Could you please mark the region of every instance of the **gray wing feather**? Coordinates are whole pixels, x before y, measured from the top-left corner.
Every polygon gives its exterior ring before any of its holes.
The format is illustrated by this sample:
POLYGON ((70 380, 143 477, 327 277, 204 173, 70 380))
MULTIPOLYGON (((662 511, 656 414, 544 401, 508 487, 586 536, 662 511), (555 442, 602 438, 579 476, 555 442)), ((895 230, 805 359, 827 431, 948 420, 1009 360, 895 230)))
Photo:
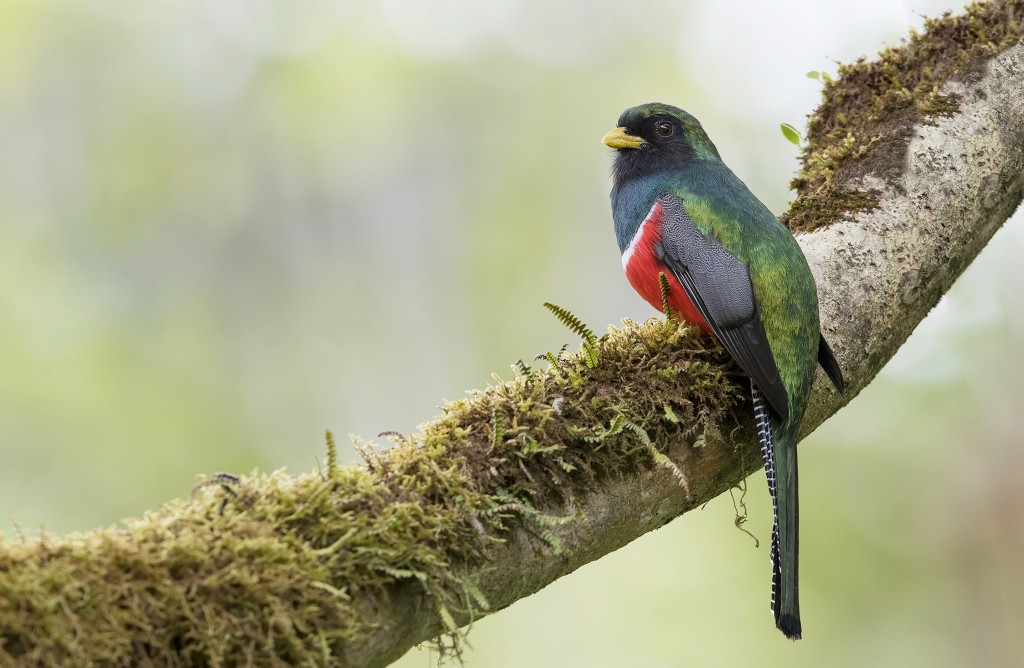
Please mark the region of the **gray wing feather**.
POLYGON ((664 194, 659 200, 664 210, 661 252, 658 256, 672 272, 725 348, 752 379, 771 407, 785 422, 788 418, 788 396, 779 374, 760 315, 748 266, 737 259, 715 239, 706 237, 695 225, 678 197, 664 194))

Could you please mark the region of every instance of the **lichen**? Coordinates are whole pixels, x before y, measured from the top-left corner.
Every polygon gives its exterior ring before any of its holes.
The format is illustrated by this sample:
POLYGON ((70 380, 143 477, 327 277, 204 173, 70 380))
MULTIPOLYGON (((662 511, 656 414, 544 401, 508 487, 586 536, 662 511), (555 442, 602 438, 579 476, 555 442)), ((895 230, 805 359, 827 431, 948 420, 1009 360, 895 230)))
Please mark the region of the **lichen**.
POLYGON ((592 367, 582 353, 558 356, 550 368, 530 371, 443 406, 441 415, 411 436, 392 435, 392 448, 363 443, 364 465, 337 467, 331 454, 326 470, 294 476, 280 472, 245 476, 235 485, 228 476, 200 489, 196 500, 177 500, 121 526, 61 537, 21 538, 0 542, 0 663, 22 665, 314 665, 336 665, 346 646, 372 630, 360 611, 402 583, 420 587, 452 633, 457 620, 485 610, 488 601, 464 575, 515 527, 526 527, 558 552, 557 524, 579 519, 547 515, 544 509, 600 485, 604 479, 653 466, 675 467, 664 454, 670 445, 718 438, 706 426, 723 418, 744 394, 722 349, 677 322, 654 320, 644 324, 626 323, 598 342, 599 363, 592 367))
POLYGON ((879 193, 854 189, 848 181, 869 172, 886 179, 896 178, 905 163, 905 154, 913 126, 940 115, 956 113, 959 100, 939 91, 952 77, 968 75, 973 68, 1021 40, 1024 35, 1024 0, 998 0, 970 4, 961 15, 948 12, 936 19, 926 19, 923 33, 912 31, 902 45, 884 49, 875 60, 862 59, 840 67, 836 78, 825 76, 821 104, 809 118, 806 143, 801 158, 802 168, 790 185, 799 195, 782 219, 792 230, 805 232, 828 225, 859 210, 876 207, 879 193))

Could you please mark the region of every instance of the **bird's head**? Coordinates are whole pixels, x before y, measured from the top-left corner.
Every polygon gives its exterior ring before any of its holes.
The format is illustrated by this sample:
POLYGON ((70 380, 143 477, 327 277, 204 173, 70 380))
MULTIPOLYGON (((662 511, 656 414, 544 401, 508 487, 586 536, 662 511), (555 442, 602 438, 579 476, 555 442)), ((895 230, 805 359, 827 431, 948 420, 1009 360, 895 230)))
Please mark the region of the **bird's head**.
POLYGON ((617 151, 614 168, 616 180, 621 181, 645 175, 678 168, 697 160, 720 160, 717 150, 696 118, 677 107, 658 103, 650 103, 626 109, 619 118, 617 126, 604 136, 603 143, 617 151))

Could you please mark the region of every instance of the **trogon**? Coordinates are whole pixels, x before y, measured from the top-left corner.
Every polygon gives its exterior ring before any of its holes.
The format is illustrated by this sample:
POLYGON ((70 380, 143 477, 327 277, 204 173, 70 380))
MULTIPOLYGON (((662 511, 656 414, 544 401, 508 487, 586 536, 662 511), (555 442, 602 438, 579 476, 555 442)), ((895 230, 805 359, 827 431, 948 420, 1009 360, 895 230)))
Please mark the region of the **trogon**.
POLYGON ((664 273, 669 285, 669 306, 677 315, 717 339, 751 380, 754 414, 774 510, 771 546, 772 580, 771 610, 777 627, 791 640, 802 637, 798 592, 798 485, 796 440, 808 401, 816 364, 820 364, 840 394, 845 384, 838 363, 820 331, 816 285, 805 258, 792 234, 725 164, 699 122, 691 114, 670 105, 651 103, 627 109, 602 141, 615 150, 611 199, 615 231, 627 279, 641 296, 659 310, 664 306, 659 275, 664 273))

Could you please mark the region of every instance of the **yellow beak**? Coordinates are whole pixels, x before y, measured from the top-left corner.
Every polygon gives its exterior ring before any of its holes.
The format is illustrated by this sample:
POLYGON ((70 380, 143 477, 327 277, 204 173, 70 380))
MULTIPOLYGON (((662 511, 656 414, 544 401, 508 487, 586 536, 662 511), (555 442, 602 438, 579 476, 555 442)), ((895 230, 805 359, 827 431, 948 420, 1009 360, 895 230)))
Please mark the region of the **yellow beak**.
POLYGON ((618 127, 609 131, 604 137, 602 141, 607 146, 616 149, 637 148, 647 143, 644 139, 627 133, 625 127, 618 127))

